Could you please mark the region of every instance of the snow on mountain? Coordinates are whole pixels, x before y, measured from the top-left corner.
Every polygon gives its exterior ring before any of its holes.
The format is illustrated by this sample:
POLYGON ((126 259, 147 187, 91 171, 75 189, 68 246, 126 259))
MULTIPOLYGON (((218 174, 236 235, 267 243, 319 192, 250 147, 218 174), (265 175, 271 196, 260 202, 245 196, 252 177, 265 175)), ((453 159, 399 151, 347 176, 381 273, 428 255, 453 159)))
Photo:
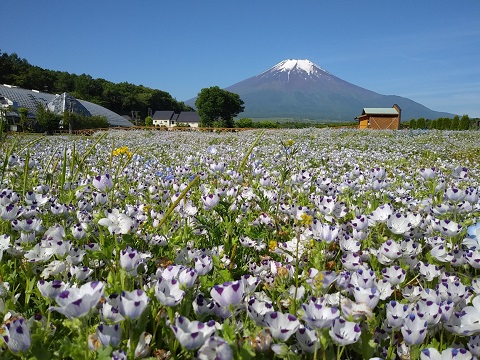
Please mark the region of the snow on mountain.
POLYGON ((302 71, 306 72, 309 76, 317 75, 321 75, 321 73, 328 73, 327 71, 319 67, 319 66, 307 59, 302 60, 292 59, 287 59, 275 65, 271 68, 257 76, 267 75, 266 74, 274 72, 287 72, 288 74, 293 71, 302 71))
POLYGON ((306 59, 302 60, 294 59, 287 59, 275 65, 269 69, 256 76, 262 78, 268 78, 274 76, 286 76, 286 80, 290 82, 290 75, 293 74, 304 79, 305 80, 314 78, 318 78, 323 75, 332 75, 314 63, 306 59))
MULTIPOLYGON (((239 82, 226 88, 228 91, 238 94, 245 104, 245 111, 238 117, 265 118, 285 118, 351 121, 362 112, 363 108, 374 107, 392 107, 396 102, 402 110, 402 120, 407 121, 413 118, 418 118, 422 117, 430 119, 453 116, 453 114, 438 112, 429 109, 424 106, 409 99, 393 95, 382 95, 340 79, 309 60, 287 59, 257 75, 239 82)), ((195 98, 184 102, 188 105, 194 106, 195 98)))

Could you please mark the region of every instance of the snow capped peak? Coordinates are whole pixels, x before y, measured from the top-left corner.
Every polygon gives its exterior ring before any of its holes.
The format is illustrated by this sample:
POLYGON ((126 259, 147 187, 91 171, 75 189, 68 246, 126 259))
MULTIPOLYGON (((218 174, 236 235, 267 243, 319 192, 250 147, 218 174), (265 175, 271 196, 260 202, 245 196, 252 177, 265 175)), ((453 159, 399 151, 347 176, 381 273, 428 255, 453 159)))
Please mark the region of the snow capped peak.
POLYGON ((280 71, 287 71, 287 72, 291 71, 296 68, 304 71, 308 73, 309 74, 313 73, 314 71, 315 64, 307 59, 303 60, 288 59, 283 61, 275 66, 275 70, 280 71))
POLYGON ((319 67, 319 66, 307 59, 287 59, 277 64, 263 73, 264 74, 271 73, 286 72, 289 76, 291 72, 306 72, 310 76, 318 76, 322 73, 330 74, 327 71, 319 67))

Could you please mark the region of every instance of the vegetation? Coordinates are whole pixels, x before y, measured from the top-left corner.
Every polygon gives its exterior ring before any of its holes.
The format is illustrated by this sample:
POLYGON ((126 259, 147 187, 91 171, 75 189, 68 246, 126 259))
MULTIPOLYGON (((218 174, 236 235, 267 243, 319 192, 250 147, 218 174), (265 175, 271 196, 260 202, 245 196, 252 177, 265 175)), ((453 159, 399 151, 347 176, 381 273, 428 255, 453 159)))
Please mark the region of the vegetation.
POLYGON ((222 89, 217 86, 202 89, 199 94, 195 103, 199 115, 201 119, 201 126, 208 127, 213 127, 217 124, 221 127, 234 127, 234 122, 233 118, 244 110, 244 102, 240 99, 239 95, 222 89))
POLYGON ((160 110, 172 110, 176 112, 191 110, 192 108, 176 100, 167 92, 138 85, 131 84, 127 82, 115 83, 100 78, 95 79, 85 74, 77 75, 59 71, 48 70, 29 64, 27 60, 20 58, 16 53, 10 54, 0 52, 0 84, 9 84, 28 89, 35 89, 49 93, 69 93, 77 98, 95 103, 119 114, 131 114, 132 111, 137 112, 140 118, 145 118, 148 114, 149 109, 160 110))
POLYGON ((153 126, 153 118, 151 116, 147 116, 144 121, 145 122, 145 126, 153 126))
POLYGON ((450 130, 461 130, 478 129, 477 123, 478 119, 470 119, 468 115, 464 115, 460 118, 457 114, 453 119, 447 118, 440 118, 432 120, 422 118, 416 119, 411 119, 409 123, 409 128, 411 129, 450 130))
POLYGON ((480 172, 480 139, 475 132, 447 131, 444 137, 433 131, 359 131, 352 129, 309 129, 269 131, 209 132, 159 132, 138 130, 98 132, 88 137, 76 136, 40 137, 8 134, 0 144, 1 163, 0 176, 0 303, 0 356, 1 360, 55 359, 236 359, 479 359, 480 311, 480 172))

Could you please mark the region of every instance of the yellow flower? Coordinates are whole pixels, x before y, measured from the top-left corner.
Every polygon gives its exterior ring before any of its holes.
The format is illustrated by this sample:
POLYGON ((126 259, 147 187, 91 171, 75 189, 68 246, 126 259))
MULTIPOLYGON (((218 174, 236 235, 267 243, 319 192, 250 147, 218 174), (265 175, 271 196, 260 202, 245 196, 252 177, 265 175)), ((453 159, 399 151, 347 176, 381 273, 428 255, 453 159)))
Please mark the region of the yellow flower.
POLYGON ((113 151, 112 154, 114 156, 126 155, 129 159, 133 156, 133 153, 130 151, 129 150, 127 146, 123 146, 123 147, 118 148, 113 151))
POLYGON ((274 251, 277 247, 277 242, 273 240, 271 240, 268 245, 269 251, 274 251))
POLYGON ((285 144, 286 147, 290 147, 294 145, 295 144, 293 140, 292 139, 288 139, 285 143, 285 144))
POLYGON ((313 217, 310 215, 306 213, 302 213, 300 217, 301 217, 300 223, 307 226, 312 224, 313 220, 313 217))
POLYGON ((323 282, 324 278, 324 274, 323 273, 319 273, 314 277, 313 282, 316 287, 317 287, 321 286, 323 282))

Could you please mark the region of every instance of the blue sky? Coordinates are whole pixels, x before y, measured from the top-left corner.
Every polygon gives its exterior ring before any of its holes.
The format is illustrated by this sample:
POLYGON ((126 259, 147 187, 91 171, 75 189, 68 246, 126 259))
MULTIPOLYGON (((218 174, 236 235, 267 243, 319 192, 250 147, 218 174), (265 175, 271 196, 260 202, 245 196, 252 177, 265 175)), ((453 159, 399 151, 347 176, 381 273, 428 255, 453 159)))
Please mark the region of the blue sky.
POLYGON ((10 53, 16 53, 33 65, 78 74, 84 73, 114 82, 127 82, 167 91, 178 100, 183 101, 195 97, 202 88, 212 86, 226 87, 262 72, 285 59, 308 59, 343 80, 382 94, 404 96, 435 110, 480 117, 480 0, 410 0, 394 1, 382 0, 341 0, 329 1, 307 0, 203 0, 100 0, 64 1, 2 0, 0 51, 10 53))

